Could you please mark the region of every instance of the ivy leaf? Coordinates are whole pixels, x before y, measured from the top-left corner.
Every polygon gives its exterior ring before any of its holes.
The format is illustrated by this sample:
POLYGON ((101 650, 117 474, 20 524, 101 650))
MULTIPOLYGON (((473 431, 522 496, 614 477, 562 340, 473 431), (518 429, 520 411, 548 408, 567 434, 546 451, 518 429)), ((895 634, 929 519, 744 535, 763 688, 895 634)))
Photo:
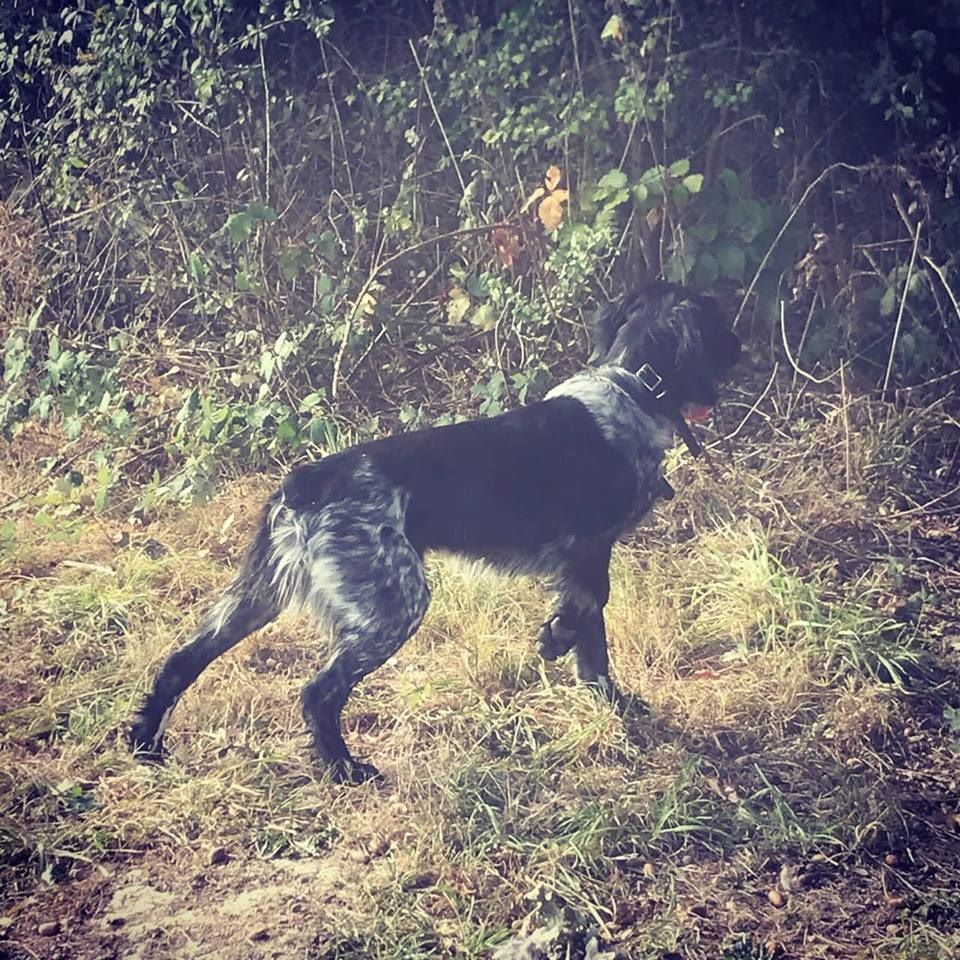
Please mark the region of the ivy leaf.
POLYGON ((622 19, 619 15, 615 14, 609 18, 602 31, 601 36, 601 40, 611 39, 622 43, 624 39, 624 31, 622 19))
POLYGON ((698 256, 692 274, 695 286, 700 289, 709 289, 715 284, 720 272, 720 266, 715 255, 703 250, 698 256))
POLYGON ((746 265, 746 260, 744 251, 741 247, 730 244, 725 244, 716 251, 716 255, 721 275, 727 278, 735 280, 742 280, 746 265))

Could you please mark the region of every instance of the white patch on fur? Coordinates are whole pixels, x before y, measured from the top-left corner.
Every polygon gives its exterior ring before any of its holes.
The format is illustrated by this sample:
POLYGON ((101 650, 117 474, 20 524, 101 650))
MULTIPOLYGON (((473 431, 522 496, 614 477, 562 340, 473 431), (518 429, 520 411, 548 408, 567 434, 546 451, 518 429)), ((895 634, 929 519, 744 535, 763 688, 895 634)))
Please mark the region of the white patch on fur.
POLYGON ((232 584, 206 615, 206 620, 215 633, 221 633, 227 620, 236 610, 239 605, 239 599, 233 591, 232 584))
POLYGON ((166 708, 161 716, 150 745, 151 749, 156 749, 161 742, 173 711, 180 697, 176 697, 166 708))
MULTIPOLYGON (((559 396, 570 396, 584 404, 609 442, 622 446, 624 442, 637 443, 642 439, 644 447, 644 454, 649 456, 651 446, 662 456, 664 451, 672 445, 672 429, 668 422, 652 416, 641 409, 629 394, 603 372, 613 365, 606 365, 595 369, 583 371, 566 380, 547 393, 546 399, 559 396)), ((623 368, 614 368, 618 375, 635 376, 623 368)))
POLYGON ((331 502, 316 509, 292 510, 281 500, 272 507, 268 517, 271 545, 272 582, 276 586, 281 604, 305 609, 318 620, 334 620, 342 633, 364 634, 380 614, 374 598, 352 598, 347 587, 355 593, 358 588, 355 571, 351 577, 351 566, 361 565, 376 569, 389 566, 389 556, 380 533, 382 526, 402 531, 408 496, 404 491, 385 483, 368 463, 361 463, 354 473, 356 500, 331 502))

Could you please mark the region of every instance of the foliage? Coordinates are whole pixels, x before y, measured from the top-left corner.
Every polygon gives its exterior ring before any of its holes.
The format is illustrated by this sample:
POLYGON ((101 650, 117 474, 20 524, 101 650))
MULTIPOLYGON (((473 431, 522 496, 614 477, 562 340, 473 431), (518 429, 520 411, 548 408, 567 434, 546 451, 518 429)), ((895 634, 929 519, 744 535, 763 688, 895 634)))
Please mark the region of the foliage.
POLYGON ((915 381, 957 366, 957 311, 956 110, 946 84, 955 72, 960 10, 953 0, 894 9, 884 21, 871 3, 736 7, 634 2, 608 9, 597 0, 531 0, 496 13, 485 3, 399 17, 394 5, 267 0, 255 8, 225 0, 126 2, 93 8, 76 0, 66 4, 8 5, 0 13, 0 134, 4 373, 0 426, 9 437, 29 419, 62 418, 71 438, 88 426, 113 446, 146 431, 161 445, 160 472, 200 462, 211 477, 226 457, 260 462, 336 438, 345 420, 361 432, 376 423, 427 421, 474 402, 487 414, 540 391, 545 371, 566 370, 585 352, 580 319, 590 303, 658 274, 719 294, 731 312, 742 313, 760 351, 783 338, 805 367, 848 359, 878 385, 892 354, 896 383, 915 381))

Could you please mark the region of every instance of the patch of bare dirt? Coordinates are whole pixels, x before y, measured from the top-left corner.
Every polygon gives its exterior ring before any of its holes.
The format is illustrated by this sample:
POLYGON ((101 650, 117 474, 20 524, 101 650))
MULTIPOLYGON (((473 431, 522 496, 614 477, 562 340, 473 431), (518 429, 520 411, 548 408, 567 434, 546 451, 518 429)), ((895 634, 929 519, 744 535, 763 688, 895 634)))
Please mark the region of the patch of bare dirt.
POLYGON ((250 859, 227 860, 192 870, 159 861, 116 871, 112 876, 90 875, 84 881, 38 893, 20 903, 13 913, 14 921, 0 945, 0 960, 108 960, 164 960, 197 957, 233 960, 303 957, 318 937, 335 934, 359 872, 371 869, 336 853, 323 858, 258 860, 250 859))

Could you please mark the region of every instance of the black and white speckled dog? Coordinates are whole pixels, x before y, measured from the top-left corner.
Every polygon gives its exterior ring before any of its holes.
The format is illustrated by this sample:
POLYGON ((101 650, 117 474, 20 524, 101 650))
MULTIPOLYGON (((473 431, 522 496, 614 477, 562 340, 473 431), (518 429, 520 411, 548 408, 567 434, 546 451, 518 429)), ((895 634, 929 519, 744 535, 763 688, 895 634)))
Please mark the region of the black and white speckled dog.
POLYGON ((595 366, 559 384, 543 400, 493 418, 413 432, 366 443, 293 470, 267 504, 240 573, 202 621, 194 637, 167 660, 134 721, 129 737, 132 748, 153 759, 161 756, 164 727, 179 697, 210 662, 288 607, 300 607, 332 625, 335 637, 329 661, 303 691, 302 704, 316 752, 337 779, 358 782, 378 775, 375 767, 352 758, 341 735, 340 715, 354 686, 393 655, 416 632, 431 600, 422 558, 425 550, 436 549, 482 558, 503 570, 547 576, 558 596, 540 633, 539 651, 552 660, 575 648, 578 678, 617 697, 609 671, 603 612, 609 593, 608 568, 612 544, 660 499, 673 493, 660 472, 663 455, 676 429, 696 453, 699 449, 684 420, 715 403, 717 384, 738 359, 741 343, 724 325, 713 302, 660 281, 602 308, 595 322, 595 366))

